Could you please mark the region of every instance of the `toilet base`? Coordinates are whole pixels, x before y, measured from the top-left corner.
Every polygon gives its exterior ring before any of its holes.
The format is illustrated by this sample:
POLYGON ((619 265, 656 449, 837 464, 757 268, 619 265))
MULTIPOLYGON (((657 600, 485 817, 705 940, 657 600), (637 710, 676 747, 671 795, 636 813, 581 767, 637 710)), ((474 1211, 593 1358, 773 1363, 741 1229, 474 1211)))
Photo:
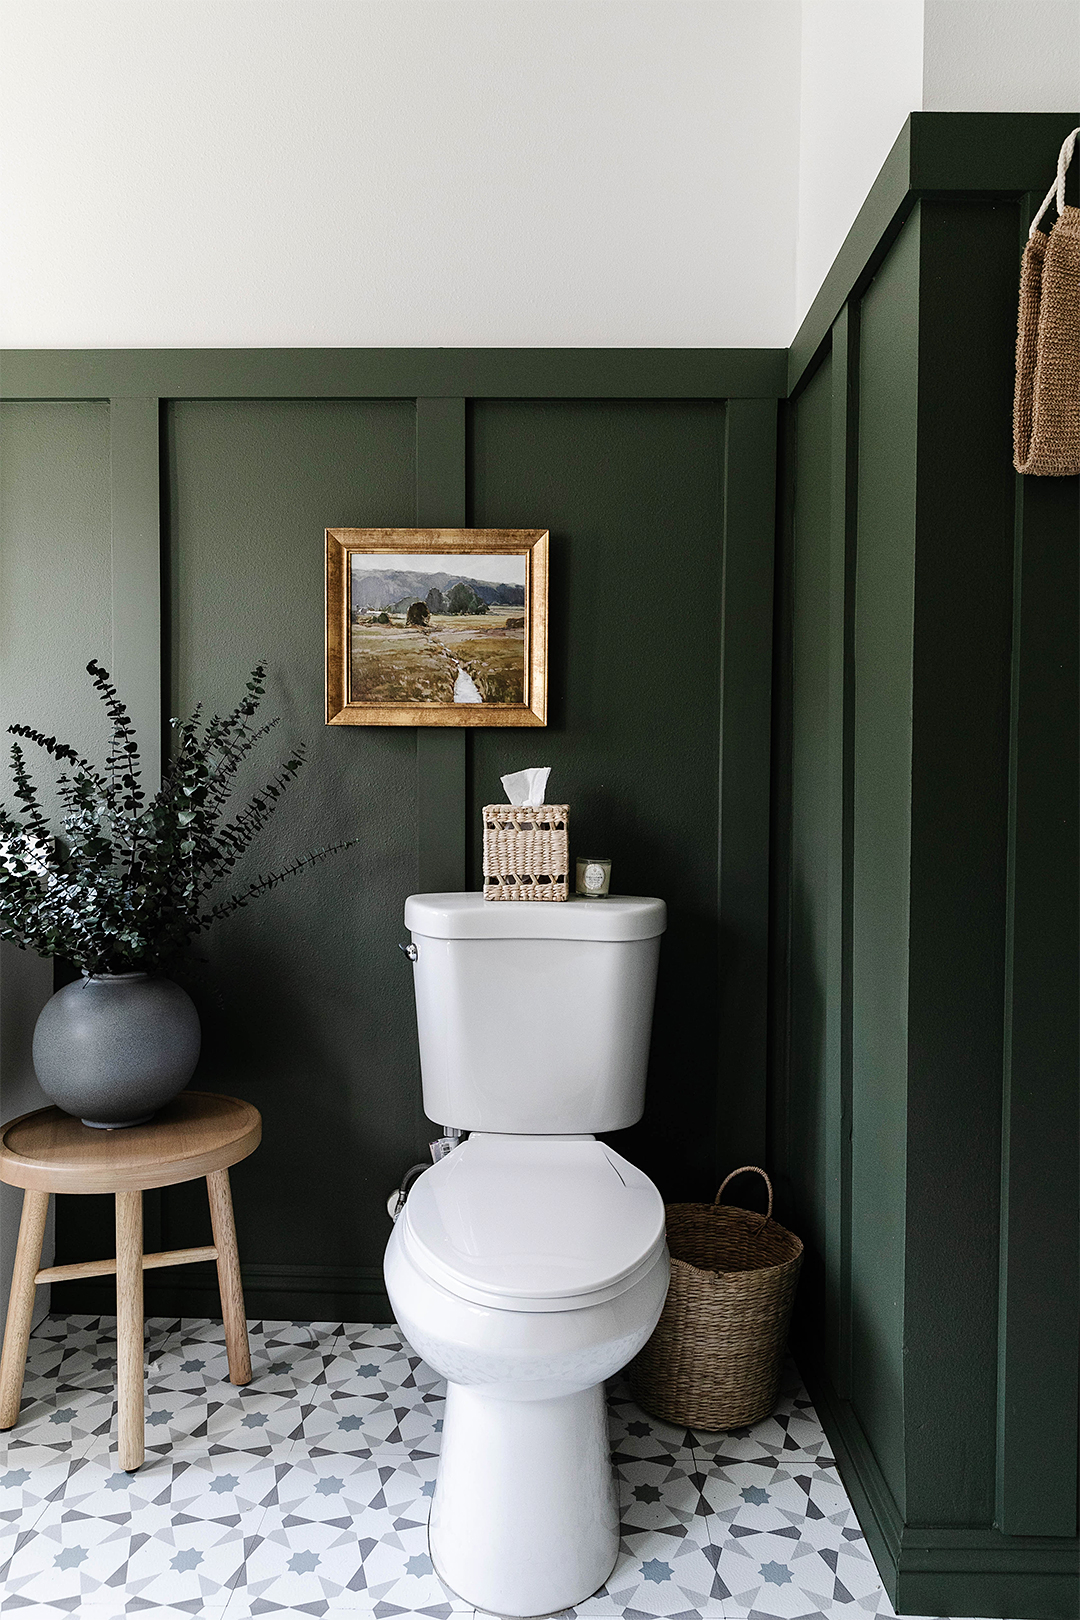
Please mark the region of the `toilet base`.
POLYGON ((603 1384, 549 1400, 500 1400, 481 1389, 448 1383, 440 1462, 430 1518, 430 1552, 435 1571, 452 1591, 477 1607, 503 1616, 528 1617, 551 1614, 583 1601, 605 1584, 615 1564, 619 1548, 617 1496, 611 1462, 603 1384))

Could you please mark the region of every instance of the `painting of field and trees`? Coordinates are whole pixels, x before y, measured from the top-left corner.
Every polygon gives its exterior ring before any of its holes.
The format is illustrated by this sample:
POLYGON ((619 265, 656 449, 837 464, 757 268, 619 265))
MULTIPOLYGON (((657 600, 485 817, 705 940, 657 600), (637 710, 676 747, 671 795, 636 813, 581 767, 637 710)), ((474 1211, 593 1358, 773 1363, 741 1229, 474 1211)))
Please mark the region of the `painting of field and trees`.
POLYGON ((330 725, 501 726, 543 726, 547 724, 548 531, 540 529, 340 529, 326 529, 326 720, 330 725))
POLYGON ((359 702, 464 704, 525 702, 525 556, 457 556, 351 555, 350 604, 351 661, 349 698, 359 702))

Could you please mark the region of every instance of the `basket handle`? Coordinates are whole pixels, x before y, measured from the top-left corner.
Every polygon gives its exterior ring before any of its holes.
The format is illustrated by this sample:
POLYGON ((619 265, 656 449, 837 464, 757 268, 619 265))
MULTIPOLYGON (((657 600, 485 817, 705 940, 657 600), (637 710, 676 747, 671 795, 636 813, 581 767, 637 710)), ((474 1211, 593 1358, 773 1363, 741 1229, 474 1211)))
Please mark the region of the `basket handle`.
POLYGON ((761 1226, 767 1225, 771 1219, 773 1204, 773 1191, 770 1179, 764 1170, 756 1166, 743 1166, 731 1172, 723 1181, 714 1199, 714 1207, 720 1204, 723 1192, 731 1180, 744 1173, 753 1173, 759 1175, 764 1179, 768 1192, 768 1207, 761 1226))

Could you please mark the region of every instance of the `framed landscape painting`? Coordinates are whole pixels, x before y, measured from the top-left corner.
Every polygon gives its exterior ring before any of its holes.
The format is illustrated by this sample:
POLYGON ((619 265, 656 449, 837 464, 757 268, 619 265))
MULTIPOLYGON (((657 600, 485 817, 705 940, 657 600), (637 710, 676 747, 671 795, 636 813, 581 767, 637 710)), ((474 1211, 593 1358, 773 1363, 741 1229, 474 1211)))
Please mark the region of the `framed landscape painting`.
POLYGON ((343 725, 546 726, 548 531, 544 530, 419 529, 326 529, 326 722, 343 725))

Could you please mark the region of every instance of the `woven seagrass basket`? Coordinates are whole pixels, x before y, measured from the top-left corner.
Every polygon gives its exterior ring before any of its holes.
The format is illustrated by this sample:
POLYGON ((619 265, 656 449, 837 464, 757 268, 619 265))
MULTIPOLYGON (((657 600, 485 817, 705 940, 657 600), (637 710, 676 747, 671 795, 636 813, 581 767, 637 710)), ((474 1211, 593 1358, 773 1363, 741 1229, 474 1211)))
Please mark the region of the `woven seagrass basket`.
POLYGON ((483 855, 484 895, 486 900, 565 901, 568 897, 568 805, 518 806, 499 804, 485 806, 483 810, 483 855))
POLYGON ((772 1186, 764 1171, 747 1165, 727 1176, 712 1204, 680 1203, 666 1206, 668 1244, 671 1257, 671 1279, 667 1299, 656 1330, 629 1368, 631 1390, 638 1403, 654 1415, 685 1427, 716 1431, 747 1427, 769 1415, 775 1408, 787 1331, 803 1253, 800 1239, 772 1220, 772 1186), (768 1212, 763 1216, 719 1202, 730 1180, 748 1170, 762 1176, 768 1188, 768 1212))

